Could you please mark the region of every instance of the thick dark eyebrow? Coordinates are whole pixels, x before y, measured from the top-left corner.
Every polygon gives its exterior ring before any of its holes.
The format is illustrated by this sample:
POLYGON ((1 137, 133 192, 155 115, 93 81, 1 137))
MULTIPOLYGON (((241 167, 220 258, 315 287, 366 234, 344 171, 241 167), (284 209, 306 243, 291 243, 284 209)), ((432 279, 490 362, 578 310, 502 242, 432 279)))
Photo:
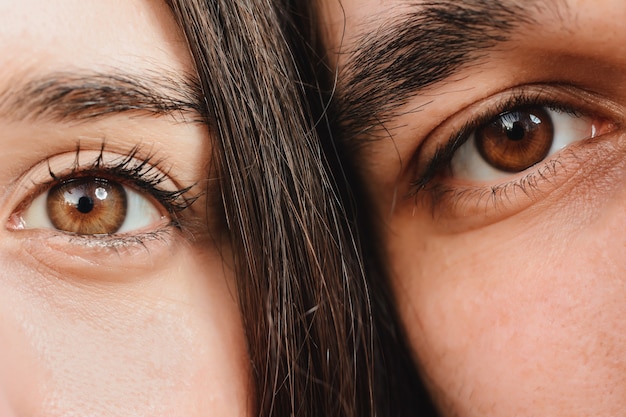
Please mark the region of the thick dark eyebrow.
POLYGON ((408 8, 408 12, 380 24, 377 29, 359 37, 339 75, 335 106, 337 120, 343 139, 356 146, 389 134, 385 129, 385 123, 397 116, 397 110, 425 89, 450 77, 463 68, 477 62, 486 55, 487 51, 508 40, 513 31, 534 22, 533 16, 557 8, 558 4, 537 0, 441 0, 416 3, 408 8))
POLYGON ((95 119, 130 112, 142 113, 154 116, 170 115, 179 116, 183 121, 206 122, 206 114, 199 84, 193 77, 150 73, 132 74, 119 72, 111 73, 85 72, 57 72, 27 79, 23 76, 9 83, 4 89, 0 90, 0 117, 23 121, 48 120, 57 122, 95 119))

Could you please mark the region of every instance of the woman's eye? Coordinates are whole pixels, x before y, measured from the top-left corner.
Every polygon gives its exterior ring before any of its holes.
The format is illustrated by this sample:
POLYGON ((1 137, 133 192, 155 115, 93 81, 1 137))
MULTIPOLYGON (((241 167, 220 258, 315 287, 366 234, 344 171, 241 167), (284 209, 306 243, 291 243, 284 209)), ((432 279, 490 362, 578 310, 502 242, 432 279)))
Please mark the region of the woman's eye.
POLYGON ((593 119, 569 112, 541 107, 526 107, 502 113, 491 121, 475 129, 464 144, 459 147, 450 162, 451 174, 454 178, 487 181, 497 179, 509 174, 523 171, 542 161, 550 155, 574 142, 596 136, 596 130, 593 119))
POLYGON ((21 212, 21 222, 24 229, 54 229, 72 234, 83 235, 107 235, 130 232, 142 229, 152 225, 163 218, 162 213, 149 198, 134 190, 117 182, 102 178, 94 177, 85 177, 62 181, 36 197, 26 209, 21 212))

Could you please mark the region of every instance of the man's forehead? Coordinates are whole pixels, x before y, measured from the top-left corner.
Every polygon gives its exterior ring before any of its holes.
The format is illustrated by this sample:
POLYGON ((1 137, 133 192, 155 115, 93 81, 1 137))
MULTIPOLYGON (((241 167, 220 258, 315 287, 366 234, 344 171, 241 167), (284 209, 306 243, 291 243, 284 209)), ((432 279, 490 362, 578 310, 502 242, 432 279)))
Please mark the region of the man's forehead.
MULTIPOLYGON (((482 27, 488 29, 493 26, 505 32, 518 27, 523 22, 564 19, 571 7, 568 0, 447 0, 426 1, 406 0, 317 0, 320 22, 326 38, 326 45, 330 52, 338 53, 340 61, 363 44, 391 32, 399 32, 397 28, 433 25, 431 29, 436 30, 450 26, 459 30, 482 27)), ((445 32, 440 35, 445 37, 445 32)))

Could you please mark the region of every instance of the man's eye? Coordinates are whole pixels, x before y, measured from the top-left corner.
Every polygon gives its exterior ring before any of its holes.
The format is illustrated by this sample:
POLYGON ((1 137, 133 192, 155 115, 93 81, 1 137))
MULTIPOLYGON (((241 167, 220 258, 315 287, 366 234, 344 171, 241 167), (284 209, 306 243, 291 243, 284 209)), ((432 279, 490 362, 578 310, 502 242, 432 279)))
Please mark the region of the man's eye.
POLYGON ((107 179, 95 177, 85 177, 66 180, 54 185, 45 192, 36 197, 20 215, 22 227, 26 229, 53 229, 72 234, 83 235, 107 235, 137 231, 152 225, 164 217, 160 211, 150 199, 129 187, 107 179))
POLYGON ((510 173, 520 172, 539 163, 552 154, 574 142, 596 136, 596 129, 592 118, 578 115, 572 112, 539 107, 526 107, 502 113, 491 121, 474 130, 464 144, 458 148, 450 163, 451 174, 454 178, 489 181, 500 178, 510 173))

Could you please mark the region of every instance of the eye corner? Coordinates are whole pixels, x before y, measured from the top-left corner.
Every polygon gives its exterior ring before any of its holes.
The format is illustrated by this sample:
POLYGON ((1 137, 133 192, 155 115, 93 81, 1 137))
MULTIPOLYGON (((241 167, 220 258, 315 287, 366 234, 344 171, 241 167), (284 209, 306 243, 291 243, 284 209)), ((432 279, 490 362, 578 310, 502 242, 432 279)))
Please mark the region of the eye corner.
POLYGON ((600 123, 592 123, 592 134, 589 139, 593 139, 622 130, 624 130, 625 125, 623 120, 614 120, 607 117, 602 118, 598 118, 600 123))
POLYGON ((13 211, 9 216, 7 222, 6 220, 5 228, 11 232, 18 231, 22 231, 27 229, 24 219, 21 215, 20 211, 13 211))

